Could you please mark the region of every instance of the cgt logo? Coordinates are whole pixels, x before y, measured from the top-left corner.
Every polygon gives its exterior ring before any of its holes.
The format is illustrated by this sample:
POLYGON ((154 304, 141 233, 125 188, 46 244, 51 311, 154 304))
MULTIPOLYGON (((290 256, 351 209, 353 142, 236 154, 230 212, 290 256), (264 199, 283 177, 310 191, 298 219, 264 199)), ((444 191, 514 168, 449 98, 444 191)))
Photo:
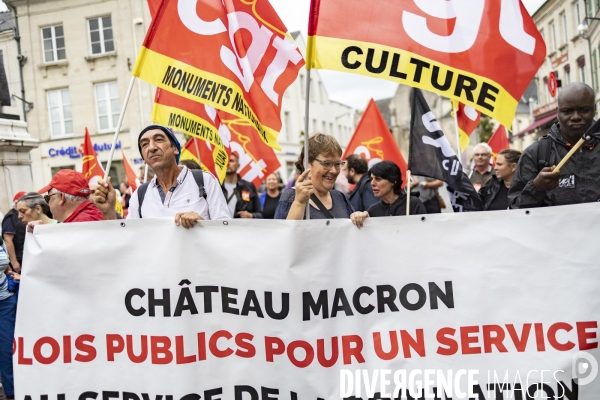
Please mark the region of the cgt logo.
POLYGON ((572 360, 571 373, 572 371, 572 378, 577 380, 578 385, 581 386, 587 385, 594 381, 598 374, 598 363, 594 356, 589 353, 584 351, 580 351, 573 355, 572 360))

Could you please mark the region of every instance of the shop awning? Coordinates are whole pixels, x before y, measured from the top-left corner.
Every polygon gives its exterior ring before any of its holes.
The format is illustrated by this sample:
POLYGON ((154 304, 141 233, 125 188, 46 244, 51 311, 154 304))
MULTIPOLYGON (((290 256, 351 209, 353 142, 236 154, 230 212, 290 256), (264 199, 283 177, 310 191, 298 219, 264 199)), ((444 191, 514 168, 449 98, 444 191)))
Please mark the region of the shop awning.
POLYGON ((527 134, 531 133, 537 129, 537 128, 546 124, 552 121, 557 118, 557 113, 556 113, 549 115, 533 122, 532 124, 522 131, 520 132, 516 135, 514 136, 521 137, 522 137, 527 134))

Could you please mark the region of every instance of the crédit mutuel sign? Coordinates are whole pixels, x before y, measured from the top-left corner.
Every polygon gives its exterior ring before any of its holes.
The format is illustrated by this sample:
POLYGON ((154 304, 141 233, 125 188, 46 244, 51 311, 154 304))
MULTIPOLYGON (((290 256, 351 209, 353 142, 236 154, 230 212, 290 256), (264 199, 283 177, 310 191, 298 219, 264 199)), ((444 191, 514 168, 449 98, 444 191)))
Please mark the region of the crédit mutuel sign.
MULTIPOLYGON (((73 159, 81 158, 83 156, 82 145, 80 145, 79 148, 74 146, 65 146, 58 148, 51 147, 48 151, 48 156, 52 158, 57 157, 67 156, 73 159)), ((95 144, 93 145, 95 153, 106 151, 110 151, 111 147, 111 143, 103 143, 99 144, 95 144)), ((116 145, 117 150, 123 148, 120 140, 116 145)))

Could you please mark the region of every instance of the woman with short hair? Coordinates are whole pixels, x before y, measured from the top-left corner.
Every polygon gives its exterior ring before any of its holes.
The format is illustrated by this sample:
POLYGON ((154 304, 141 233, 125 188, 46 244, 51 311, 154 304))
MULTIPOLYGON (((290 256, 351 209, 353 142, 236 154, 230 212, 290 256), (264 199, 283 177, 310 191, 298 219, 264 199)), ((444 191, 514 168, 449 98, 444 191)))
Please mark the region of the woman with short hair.
POLYGON ((508 195, 511 184, 514 177, 516 168, 522 153, 516 150, 508 149, 502 151, 498 154, 494 168, 496 174, 489 180, 485 184, 480 190, 479 193, 483 206, 483 211, 506 210, 509 208, 508 195))
POLYGON ((308 155, 309 169, 304 170, 304 147, 295 166, 301 173, 297 180, 294 188, 284 190, 279 201, 275 214, 275 219, 301 220, 305 218, 306 205, 310 203, 310 219, 349 218, 353 211, 352 207, 344 194, 334 189, 334 185, 342 166, 345 162, 341 160, 342 150, 336 139, 332 136, 320 133, 316 133, 308 138, 308 155))
MULTIPOLYGON (((375 197, 381 199, 379 202, 373 205, 366 212, 356 212, 351 215, 351 220, 358 228, 362 227, 365 219, 369 217, 400 216, 406 215, 406 204, 407 194, 401 189, 402 181, 400 168, 394 163, 390 161, 382 161, 372 166, 368 173, 371 175, 372 179, 371 183, 375 197)), ((427 213, 425 207, 418 197, 418 193, 410 197, 410 215, 423 214, 427 213)))

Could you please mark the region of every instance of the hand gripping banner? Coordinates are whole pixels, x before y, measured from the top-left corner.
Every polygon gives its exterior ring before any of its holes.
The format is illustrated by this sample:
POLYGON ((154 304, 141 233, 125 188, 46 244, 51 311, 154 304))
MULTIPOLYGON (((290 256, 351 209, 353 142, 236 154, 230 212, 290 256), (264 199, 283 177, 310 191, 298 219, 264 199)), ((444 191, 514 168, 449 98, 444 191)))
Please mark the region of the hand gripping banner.
POLYGON ((312 0, 307 57, 309 67, 349 72, 388 80, 438 93, 443 96, 458 100, 492 117, 505 126, 511 127, 518 101, 543 62, 546 55, 545 44, 533 21, 519 0, 384 0, 376 1, 350 0, 312 0))
POLYGON ((248 121, 255 127, 263 141, 271 147, 278 149, 277 137, 281 127, 280 113, 282 97, 285 90, 295 79, 304 62, 302 55, 268 0, 243 1, 239 0, 163 0, 159 7, 148 31, 134 69, 133 75, 180 96, 226 111, 248 121))
POLYGON ((15 400, 326 400, 357 399, 597 400, 600 387, 598 374, 600 301, 600 245, 600 205, 595 204, 482 213, 369 218, 360 231, 347 219, 299 221, 246 220, 200 221, 193 230, 175 226, 172 218, 41 225, 26 240, 14 344, 15 400))

